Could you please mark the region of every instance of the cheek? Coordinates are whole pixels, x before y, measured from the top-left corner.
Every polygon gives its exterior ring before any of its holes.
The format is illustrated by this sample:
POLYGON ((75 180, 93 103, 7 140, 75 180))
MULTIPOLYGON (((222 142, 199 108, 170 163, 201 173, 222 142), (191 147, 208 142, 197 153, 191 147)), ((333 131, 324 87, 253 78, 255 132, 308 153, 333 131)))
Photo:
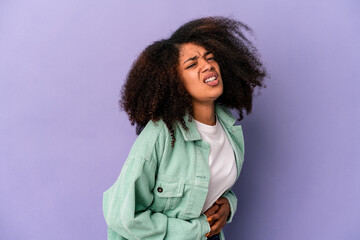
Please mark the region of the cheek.
POLYGON ((187 73, 182 75, 182 78, 185 86, 189 86, 190 87, 197 84, 198 83, 197 78, 198 78, 196 73, 194 72, 187 72, 187 73))

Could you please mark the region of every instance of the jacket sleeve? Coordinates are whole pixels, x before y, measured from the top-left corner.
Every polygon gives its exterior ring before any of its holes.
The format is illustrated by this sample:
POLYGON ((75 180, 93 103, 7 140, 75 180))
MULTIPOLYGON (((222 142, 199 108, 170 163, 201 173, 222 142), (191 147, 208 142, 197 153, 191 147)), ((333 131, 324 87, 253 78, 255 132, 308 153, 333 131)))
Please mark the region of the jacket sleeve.
POLYGON ((103 198, 103 208, 105 219, 109 228, 113 234, 115 233, 119 235, 116 239, 121 239, 120 236, 128 239, 147 239, 151 240, 162 239, 169 239, 174 240, 179 239, 206 239, 205 235, 210 231, 210 227, 203 214, 198 218, 187 221, 176 218, 170 218, 159 212, 152 212, 149 208, 153 200, 153 189, 155 185, 156 164, 149 159, 141 157, 134 157, 127 160, 124 165, 119 177, 112 187, 105 192, 103 198))
POLYGON ((230 189, 224 193, 221 197, 225 197, 228 201, 230 206, 230 214, 228 218, 227 223, 230 223, 232 221, 233 217, 234 216, 237 209, 237 198, 233 191, 230 189))

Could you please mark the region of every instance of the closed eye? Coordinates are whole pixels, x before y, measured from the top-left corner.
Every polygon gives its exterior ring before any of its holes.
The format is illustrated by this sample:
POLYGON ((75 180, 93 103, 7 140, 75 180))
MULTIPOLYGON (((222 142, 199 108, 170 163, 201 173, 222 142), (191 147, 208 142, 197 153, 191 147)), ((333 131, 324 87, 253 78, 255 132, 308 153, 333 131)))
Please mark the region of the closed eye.
POLYGON ((185 68, 188 69, 196 65, 194 62, 193 64, 192 64, 185 68))

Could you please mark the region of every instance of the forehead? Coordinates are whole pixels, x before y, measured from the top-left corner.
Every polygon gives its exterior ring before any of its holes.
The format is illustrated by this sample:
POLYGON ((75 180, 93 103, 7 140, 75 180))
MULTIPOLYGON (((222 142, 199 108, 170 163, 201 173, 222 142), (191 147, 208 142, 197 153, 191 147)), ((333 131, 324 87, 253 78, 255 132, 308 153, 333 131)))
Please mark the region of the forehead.
POLYGON ((205 48, 199 45, 192 43, 184 43, 186 44, 182 44, 180 48, 179 55, 180 58, 190 57, 198 55, 204 55, 207 51, 205 48))

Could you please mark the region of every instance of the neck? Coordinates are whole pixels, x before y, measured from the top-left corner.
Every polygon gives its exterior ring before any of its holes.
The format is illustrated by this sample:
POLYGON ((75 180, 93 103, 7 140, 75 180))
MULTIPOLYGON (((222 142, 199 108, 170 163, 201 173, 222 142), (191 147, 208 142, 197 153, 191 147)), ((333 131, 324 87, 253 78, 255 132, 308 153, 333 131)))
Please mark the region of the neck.
POLYGON ((207 104, 202 104, 193 102, 193 109, 194 119, 200 122, 205 124, 214 126, 216 124, 215 111, 215 104, 214 102, 207 104))

